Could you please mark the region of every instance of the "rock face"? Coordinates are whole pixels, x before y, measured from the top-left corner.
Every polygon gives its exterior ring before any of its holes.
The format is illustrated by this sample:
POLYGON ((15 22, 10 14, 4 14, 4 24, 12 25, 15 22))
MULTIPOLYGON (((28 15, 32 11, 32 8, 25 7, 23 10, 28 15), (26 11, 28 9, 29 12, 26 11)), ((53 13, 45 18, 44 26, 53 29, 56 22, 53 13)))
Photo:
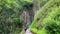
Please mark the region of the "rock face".
POLYGON ((21 16, 21 20, 22 18, 24 20, 23 29, 24 30, 27 29, 26 32, 25 34, 32 34, 29 29, 26 28, 29 28, 29 24, 30 26, 31 24, 34 19, 34 15, 36 14, 40 7, 39 0, 34 0, 34 3, 30 5, 25 5, 25 8, 21 16))
POLYGON ((39 1, 41 0, 33 0, 33 4, 34 2, 33 6, 34 16, 36 14, 39 9, 40 11, 40 2, 39 1))

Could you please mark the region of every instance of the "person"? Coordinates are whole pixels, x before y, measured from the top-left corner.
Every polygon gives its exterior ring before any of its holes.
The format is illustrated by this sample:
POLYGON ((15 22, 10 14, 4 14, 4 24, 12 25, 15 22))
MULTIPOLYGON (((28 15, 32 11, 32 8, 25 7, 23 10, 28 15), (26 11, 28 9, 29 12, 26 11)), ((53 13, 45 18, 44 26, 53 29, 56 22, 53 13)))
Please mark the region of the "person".
POLYGON ((28 30, 30 27, 29 23, 26 27, 28 30))

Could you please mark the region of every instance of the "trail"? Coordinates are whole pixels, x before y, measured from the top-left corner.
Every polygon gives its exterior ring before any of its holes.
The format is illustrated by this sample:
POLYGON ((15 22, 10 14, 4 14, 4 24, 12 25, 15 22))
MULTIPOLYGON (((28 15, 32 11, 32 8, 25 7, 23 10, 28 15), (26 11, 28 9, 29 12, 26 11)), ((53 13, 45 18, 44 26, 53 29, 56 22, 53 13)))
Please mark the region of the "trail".
POLYGON ((25 34, 31 34, 33 33, 29 30, 31 29, 27 29, 25 34))

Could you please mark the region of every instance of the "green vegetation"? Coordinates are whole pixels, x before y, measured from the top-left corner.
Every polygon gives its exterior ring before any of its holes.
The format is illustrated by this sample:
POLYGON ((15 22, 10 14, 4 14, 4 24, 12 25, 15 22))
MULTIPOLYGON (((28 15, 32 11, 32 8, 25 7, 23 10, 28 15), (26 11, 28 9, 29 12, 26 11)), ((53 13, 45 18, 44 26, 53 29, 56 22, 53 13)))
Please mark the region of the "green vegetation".
POLYGON ((31 31, 33 34, 60 34, 60 0, 37 0, 37 2, 36 2, 36 7, 38 5, 40 6, 40 10, 38 10, 37 14, 34 16, 34 14, 32 14, 32 11, 33 13, 36 13, 34 12, 34 9, 37 9, 35 8, 33 9, 35 3, 34 1, 36 1, 36 0, 0 0, 0 33, 2 33, 2 34, 22 34, 23 32, 22 30, 24 29, 22 27, 25 22, 25 21, 28 21, 26 20, 24 21, 25 18, 26 16, 28 18, 25 14, 23 14, 25 10, 27 15, 27 13, 29 14, 29 18, 31 21, 33 20, 32 24, 31 24, 31 26, 29 26, 31 30, 31 31), (34 20, 33 20, 33 17, 34 17, 34 20), (29 11, 30 13, 27 12, 29 11), (24 17, 22 17, 22 16, 24 16, 24 17), (30 19, 31 17, 32 19, 30 19), (24 18, 22 19, 22 18, 24 18), (23 15, 22 14, 23 14, 23 15), (21 16, 22 15, 22 16, 21 16), (21 16, 21 17, 20 16, 21 16), (21 17, 22 17, 22 18, 21 17))
POLYGON ((22 26, 24 22, 23 20, 20 20, 20 16, 22 13, 26 6, 24 5, 28 5, 28 2, 29 4, 32 3, 32 0, 30 2, 28 0, 24 1, 26 0, 23 1, 19 0, 0 0, 0 32, 3 34, 17 34, 21 32, 22 28, 22 26))
POLYGON ((31 25, 31 28, 30 28, 33 33, 38 34, 60 34, 60 28, 59 30, 60 26, 60 3, 59 5, 60 1, 58 0, 49 0, 40 10, 36 15, 35 14, 34 20, 31 25))

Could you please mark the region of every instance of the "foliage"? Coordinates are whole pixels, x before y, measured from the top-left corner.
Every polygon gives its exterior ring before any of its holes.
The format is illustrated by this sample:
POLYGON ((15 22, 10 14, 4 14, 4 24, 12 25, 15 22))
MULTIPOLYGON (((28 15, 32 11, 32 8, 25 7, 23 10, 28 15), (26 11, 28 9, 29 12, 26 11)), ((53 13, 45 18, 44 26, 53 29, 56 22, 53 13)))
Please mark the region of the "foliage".
POLYGON ((47 34, 46 30, 42 28, 42 29, 37 32, 37 34, 47 34))
MULTIPOLYGON (((0 0, 0 32, 4 34, 17 34, 21 32, 22 28, 22 26, 24 22, 23 20, 20 20, 20 16, 23 11, 24 10, 26 6, 24 5, 28 5, 27 2, 25 3, 24 4, 25 0, 21 1, 22 0, 0 0)), ((32 2, 30 2, 27 0, 29 4, 30 3, 32 2)))
POLYGON ((31 28, 31 32, 32 31, 37 34, 56 34, 60 34, 60 4, 59 6, 60 0, 58 3, 58 0, 53 1, 55 0, 49 0, 41 9, 35 16, 34 21, 33 20, 30 30, 31 28), (38 30, 35 32, 36 31, 32 29, 36 29, 38 30), (39 25, 38 28, 35 26, 39 25), (45 29, 43 30, 41 29, 45 29), (42 33, 40 32, 42 31, 42 33), (41 26, 42 26, 42 27, 41 28, 41 26), (38 32, 39 32, 40 33, 38 33, 38 32))
POLYGON ((50 14, 47 14, 50 16, 46 16, 48 17, 43 20, 46 20, 42 22, 44 22, 46 26, 45 27, 49 34, 60 34, 60 24, 58 23, 60 23, 59 19, 60 21, 59 17, 60 13, 60 8, 56 7, 57 8, 54 8, 50 14))

